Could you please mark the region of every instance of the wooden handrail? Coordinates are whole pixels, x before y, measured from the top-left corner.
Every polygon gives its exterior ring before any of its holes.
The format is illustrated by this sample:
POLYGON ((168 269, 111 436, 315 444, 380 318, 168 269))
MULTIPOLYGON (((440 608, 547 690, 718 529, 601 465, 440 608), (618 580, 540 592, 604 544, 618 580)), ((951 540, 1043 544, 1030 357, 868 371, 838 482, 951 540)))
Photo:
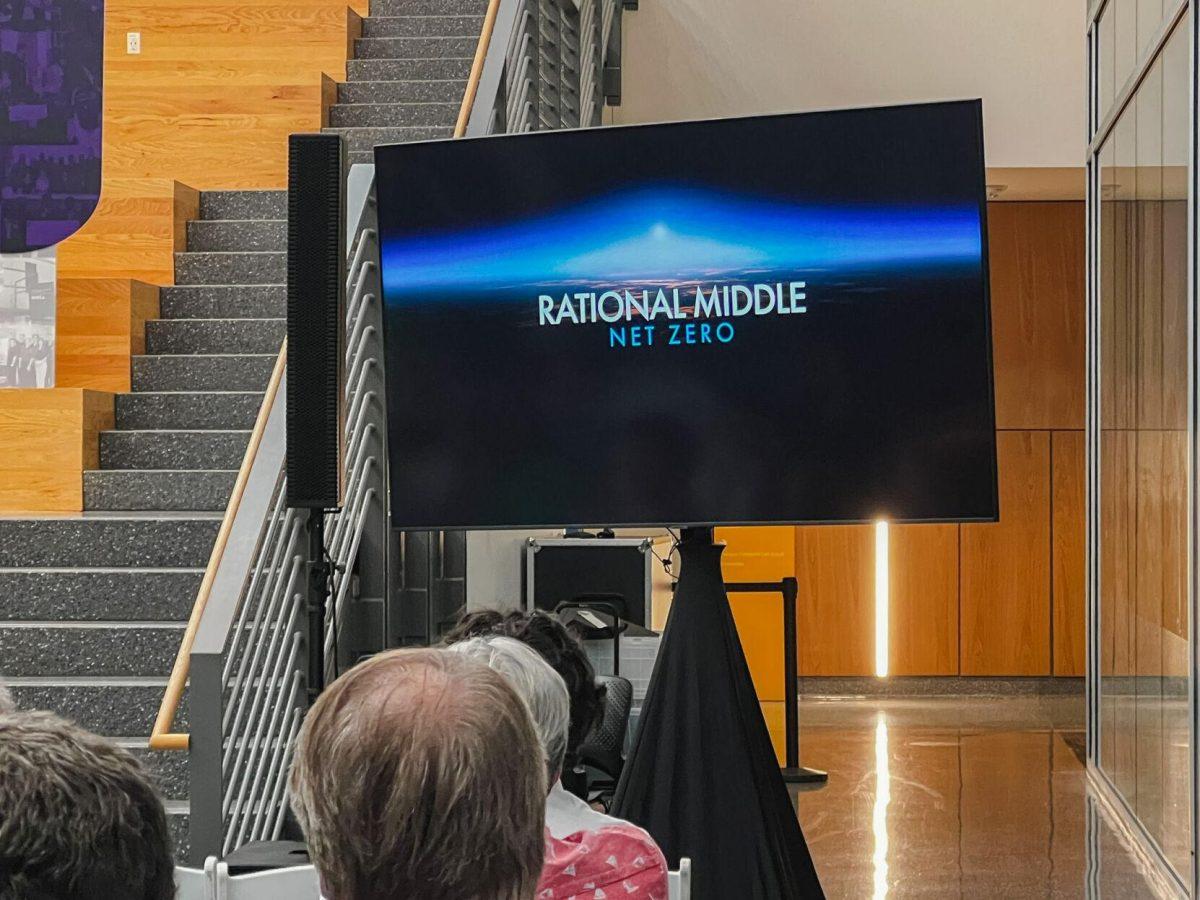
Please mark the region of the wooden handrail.
POLYGON ((489 0, 488 6, 459 113, 453 136, 458 139, 465 135, 478 90, 500 5, 501 0, 489 0))
POLYGON ((287 357, 287 342, 285 337, 277 359, 252 432, 186 628, 183 636, 149 741, 150 748, 160 750, 187 750, 189 743, 189 734, 170 732, 187 682, 190 666, 190 655, 232 527, 245 491, 249 476, 264 434, 271 409, 285 373, 287 357))
MULTIPOLYGON (((190 734, 170 732, 187 682, 190 666, 190 654, 246 485, 264 433, 268 417, 286 368, 287 346, 286 338, 280 351, 225 512, 186 628, 183 636, 149 741, 150 748, 161 750, 187 750, 190 734)), ((490 0, 487 9, 454 132, 456 138, 464 136, 478 91, 501 0, 490 0)))

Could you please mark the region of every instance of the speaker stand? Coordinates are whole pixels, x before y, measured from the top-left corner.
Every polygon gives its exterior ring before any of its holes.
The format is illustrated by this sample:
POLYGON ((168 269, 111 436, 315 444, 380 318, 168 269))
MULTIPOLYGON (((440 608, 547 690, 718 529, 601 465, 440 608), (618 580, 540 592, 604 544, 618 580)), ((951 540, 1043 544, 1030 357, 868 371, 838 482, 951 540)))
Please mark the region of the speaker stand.
MULTIPOLYGON (((330 579, 330 568, 328 564, 324 538, 325 526, 325 513, 323 508, 308 509, 307 529, 309 538, 307 607, 308 625, 308 679, 307 694, 310 708, 324 688, 326 676, 325 637, 330 579)), ((337 650, 335 638, 335 655, 337 650)))

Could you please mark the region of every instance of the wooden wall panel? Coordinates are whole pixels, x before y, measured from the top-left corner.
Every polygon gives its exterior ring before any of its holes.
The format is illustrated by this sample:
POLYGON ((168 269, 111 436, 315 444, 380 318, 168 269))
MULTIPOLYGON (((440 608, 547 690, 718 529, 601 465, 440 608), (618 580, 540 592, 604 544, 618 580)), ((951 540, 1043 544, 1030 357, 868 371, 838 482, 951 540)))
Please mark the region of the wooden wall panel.
POLYGON ((173 181, 201 190, 279 188, 286 184, 286 143, 289 132, 317 130, 323 123, 330 90, 323 76, 344 79, 348 46, 360 32, 366 2, 360 0, 247 0, 216 0, 192 7, 146 0, 107 0, 105 31, 103 147, 104 168, 101 203, 83 230, 60 245, 58 267, 63 277, 122 277, 169 284, 173 276, 171 252, 180 248, 173 181), (128 31, 141 32, 141 54, 127 55, 124 42, 128 31))
POLYGON ((106 174, 102 194, 96 211, 81 231, 59 244, 56 250, 58 278, 130 278, 158 284, 170 284, 173 280, 174 252, 184 250, 185 229, 179 227, 179 219, 187 210, 187 196, 196 197, 196 192, 168 179, 125 178, 106 174))
POLYGON ((961 674, 967 675, 1049 675, 1051 670, 1050 631, 1050 436, 1048 432, 1000 432, 997 436, 1000 483, 1000 523, 962 525, 960 635, 961 674))
POLYGON ((959 669, 959 527, 955 525, 907 525, 889 527, 890 612, 889 671, 893 675, 957 676, 959 669))
POLYGON ((84 387, 99 390, 121 392, 130 390, 130 355, 144 352, 145 320, 156 318, 159 310, 159 290, 157 286, 127 279, 65 279, 57 281, 57 310, 56 377, 58 387, 84 387))
POLYGON ((806 526, 796 528, 796 570, 799 590, 798 607, 799 670, 801 675, 869 675, 874 673, 874 529, 870 526, 806 526))
POLYGON ((988 220, 994 342, 997 428, 1005 429, 1083 429, 1085 379, 1084 356, 1084 204, 1077 202, 1031 203, 992 203, 988 207, 988 220))
MULTIPOLYGON (((776 594, 760 594, 730 593, 729 601, 759 698, 764 701, 783 701, 785 691, 782 630, 782 597, 776 594)), ((727 543, 722 558, 723 576, 727 582, 740 581, 776 582, 792 574, 796 569, 794 529, 790 527, 739 527, 717 529, 716 538, 727 543)))
POLYGON ((1083 676, 1086 671, 1086 639, 1085 628, 1086 606, 1085 558, 1086 535, 1085 512, 1085 436, 1083 432, 1054 432, 1051 437, 1052 501, 1052 532, 1053 674, 1061 676, 1083 676))
POLYGON ((114 426, 112 394, 76 389, 44 388, 40 389, 8 389, 0 392, 0 444, 5 450, 0 456, 0 508, 7 512, 80 512, 83 507, 83 470, 98 467, 98 432, 114 426))

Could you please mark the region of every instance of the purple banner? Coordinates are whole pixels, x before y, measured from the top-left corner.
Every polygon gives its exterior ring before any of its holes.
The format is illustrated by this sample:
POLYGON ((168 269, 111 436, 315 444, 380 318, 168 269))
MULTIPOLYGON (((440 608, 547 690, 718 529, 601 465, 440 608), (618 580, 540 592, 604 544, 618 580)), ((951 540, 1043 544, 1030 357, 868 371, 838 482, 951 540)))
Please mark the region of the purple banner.
POLYGON ((100 194, 103 30, 103 0, 0 0, 0 253, 23 253, 52 246, 77 231, 94 211, 100 194))

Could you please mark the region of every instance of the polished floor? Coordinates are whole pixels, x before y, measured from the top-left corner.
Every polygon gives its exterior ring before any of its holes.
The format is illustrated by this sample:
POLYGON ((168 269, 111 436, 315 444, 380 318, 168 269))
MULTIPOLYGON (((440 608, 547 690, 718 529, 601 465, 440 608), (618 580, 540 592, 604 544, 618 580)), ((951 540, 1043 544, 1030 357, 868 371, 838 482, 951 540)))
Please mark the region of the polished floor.
POLYGON ((831 898, 969 897, 974 898, 1155 897, 1126 849, 1088 798, 1084 762, 1084 713, 1082 696, 998 698, 806 699, 801 702, 801 763, 830 772, 828 786, 796 795, 798 812, 826 893, 831 898))

